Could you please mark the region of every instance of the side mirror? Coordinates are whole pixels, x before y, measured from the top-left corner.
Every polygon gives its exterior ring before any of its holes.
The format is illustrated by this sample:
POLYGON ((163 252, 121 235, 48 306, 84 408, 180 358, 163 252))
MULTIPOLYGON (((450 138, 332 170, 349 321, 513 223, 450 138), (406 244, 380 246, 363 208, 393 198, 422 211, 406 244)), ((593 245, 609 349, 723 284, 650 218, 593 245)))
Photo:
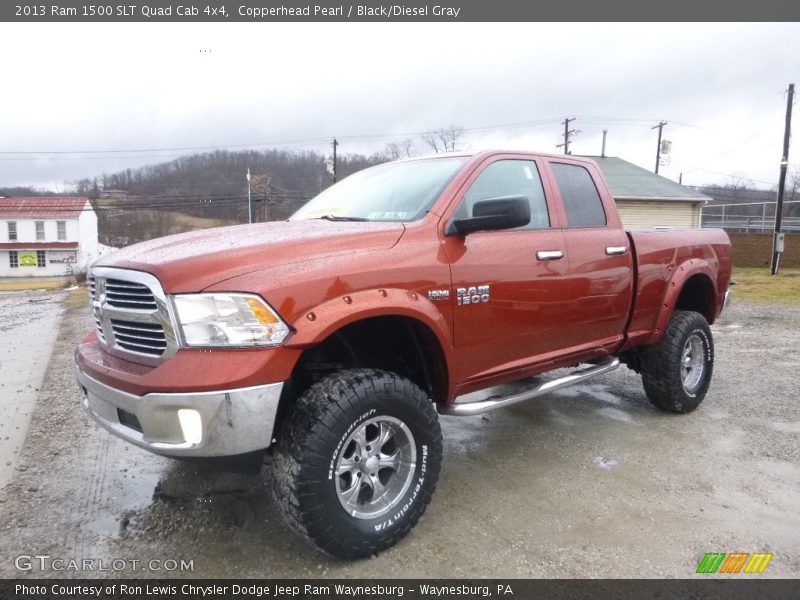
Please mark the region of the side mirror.
POLYGON ((496 230, 509 229, 527 225, 530 221, 531 216, 529 199, 524 196, 505 196, 486 199, 475 202, 473 206, 473 216, 466 218, 455 218, 450 220, 445 229, 445 235, 450 236, 462 235, 481 230, 496 230))

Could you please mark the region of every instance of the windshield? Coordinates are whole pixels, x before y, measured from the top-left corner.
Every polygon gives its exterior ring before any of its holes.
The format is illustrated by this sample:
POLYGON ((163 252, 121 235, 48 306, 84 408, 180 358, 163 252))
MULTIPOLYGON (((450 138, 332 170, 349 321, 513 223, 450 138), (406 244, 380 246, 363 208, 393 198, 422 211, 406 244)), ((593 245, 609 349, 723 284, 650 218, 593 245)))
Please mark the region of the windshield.
POLYGON ((448 157, 388 163, 362 170, 323 191, 296 212, 290 220, 318 219, 341 220, 396 221, 405 222, 417 220, 423 217, 447 185, 464 164, 468 161, 469 157, 448 157))

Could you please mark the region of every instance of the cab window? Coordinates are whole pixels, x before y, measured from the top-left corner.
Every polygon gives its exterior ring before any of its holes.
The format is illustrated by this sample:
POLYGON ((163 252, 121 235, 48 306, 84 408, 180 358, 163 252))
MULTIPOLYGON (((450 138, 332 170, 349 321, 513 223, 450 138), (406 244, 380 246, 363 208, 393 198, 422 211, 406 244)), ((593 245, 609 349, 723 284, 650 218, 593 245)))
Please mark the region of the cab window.
POLYGON ((517 229, 542 229, 550 227, 550 220, 541 179, 535 161, 511 159, 497 161, 487 166, 469 188, 454 216, 458 218, 472 217, 472 208, 477 201, 493 198, 511 196, 523 196, 529 201, 531 209, 531 219, 529 224, 517 229))
POLYGON ((604 227, 607 223, 606 216, 600 196, 589 172, 583 166, 560 163, 551 163, 551 167, 559 189, 566 215, 568 228, 604 227))

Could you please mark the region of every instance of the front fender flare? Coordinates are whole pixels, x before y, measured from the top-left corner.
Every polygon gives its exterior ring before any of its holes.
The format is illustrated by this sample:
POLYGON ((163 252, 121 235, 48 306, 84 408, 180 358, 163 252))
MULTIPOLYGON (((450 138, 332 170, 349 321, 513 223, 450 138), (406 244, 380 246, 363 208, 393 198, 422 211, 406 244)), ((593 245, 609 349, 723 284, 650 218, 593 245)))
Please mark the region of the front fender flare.
MULTIPOLYGON (((296 331, 284 345, 290 348, 303 349, 319 344, 335 332, 347 325, 373 317, 399 316, 416 320, 426 326, 434 335, 440 347, 448 374, 453 372, 453 342, 450 327, 445 317, 433 303, 421 294, 409 290, 392 288, 382 288, 355 292, 336 297, 306 311, 290 325, 296 331)), ((454 393, 454 383, 448 376, 449 397, 454 393)))

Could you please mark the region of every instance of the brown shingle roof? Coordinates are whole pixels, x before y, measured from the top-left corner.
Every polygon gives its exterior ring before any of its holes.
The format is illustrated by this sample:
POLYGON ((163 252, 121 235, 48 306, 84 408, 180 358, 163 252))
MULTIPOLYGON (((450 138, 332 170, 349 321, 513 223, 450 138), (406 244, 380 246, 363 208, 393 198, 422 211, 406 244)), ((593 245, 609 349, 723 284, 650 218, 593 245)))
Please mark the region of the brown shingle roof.
POLYGON ((0 217, 11 218, 54 218, 58 217, 71 218, 77 218, 84 209, 89 210, 86 206, 90 202, 84 197, 12 197, 10 198, 0 198, 0 217))

